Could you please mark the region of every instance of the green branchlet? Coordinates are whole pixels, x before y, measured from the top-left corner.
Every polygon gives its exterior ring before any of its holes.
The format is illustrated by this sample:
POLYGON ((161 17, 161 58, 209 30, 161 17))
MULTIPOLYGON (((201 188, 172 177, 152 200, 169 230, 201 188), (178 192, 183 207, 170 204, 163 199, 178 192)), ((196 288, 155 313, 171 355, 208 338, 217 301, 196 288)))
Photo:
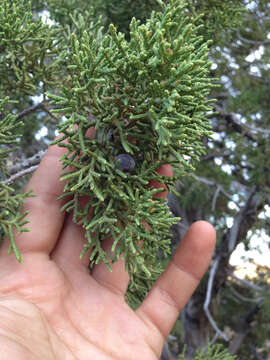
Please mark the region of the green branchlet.
POLYGON ((56 74, 58 75, 55 62, 59 61, 56 57, 59 45, 55 40, 57 37, 57 30, 43 23, 41 16, 35 20, 31 10, 31 2, 15 0, 17 1, 3 1, 0 5, 0 72, 1 76, 0 93, 1 97, 7 95, 7 91, 11 98, 25 94, 30 95, 36 95, 40 90, 42 84, 46 83, 47 89, 50 88, 50 84, 54 83, 56 74))
POLYGON ((19 194, 15 192, 14 188, 5 184, 5 180, 8 175, 6 172, 6 163, 8 154, 15 149, 12 145, 17 143, 18 136, 22 126, 22 122, 17 122, 17 116, 12 114, 5 115, 5 107, 11 102, 7 96, 6 98, 0 100, 0 145, 1 143, 0 152, 0 242, 5 235, 10 240, 10 251, 13 251, 17 259, 21 262, 22 260, 21 256, 14 239, 14 232, 15 230, 20 233, 29 230, 23 226, 28 222, 26 219, 27 212, 22 212, 22 206, 26 197, 30 196, 30 193, 19 194))
POLYGON ((82 225, 85 230, 87 241, 83 255, 91 248, 90 260, 92 265, 103 261, 110 269, 110 264, 123 257, 126 263, 126 268, 132 279, 136 273, 144 272, 145 276, 151 277, 151 270, 155 265, 158 250, 166 256, 170 250, 170 226, 178 221, 178 218, 173 218, 165 201, 156 195, 163 189, 155 189, 150 186, 154 181, 164 183, 171 192, 176 180, 192 169, 195 162, 204 151, 201 138, 211 132, 206 113, 211 111, 208 96, 214 82, 207 77, 211 63, 207 60, 210 41, 204 42, 203 37, 197 35, 198 27, 195 19, 186 16, 185 9, 186 4, 178 0, 170 1, 161 13, 153 13, 150 19, 143 25, 133 19, 130 25, 130 37, 129 41, 111 25, 107 33, 97 39, 93 33, 85 31, 79 38, 74 34, 71 39, 70 48, 66 54, 69 63, 67 76, 62 89, 58 95, 50 94, 51 102, 55 107, 54 111, 65 116, 65 120, 59 126, 59 130, 62 135, 56 142, 67 150, 61 160, 65 170, 61 178, 65 183, 65 193, 59 198, 68 200, 61 210, 72 211, 74 222, 82 225), (118 169, 114 161, 115 156, 125 153, 131 154, 137 166, 133 172, 127 173, 118 169), (158 174, 157 169, 164 164, 171 164, 175 175, 170 177, 158 174), (102 246, 102 241, 112 236, 112 253, 106 252, 102 246), (149 226, 146 230, 146 222, 149 226))
POLYGON ((246 11, 245 7, 243 5, 243 0, 199 0, 201 1, 188 0, 188 10, 195 16, 201 15, 201 22, 204 26, 203 35, 205 39, 212 39, 216 43, 217 41, 220 45, 224 40, 225 37, 228 41, 228 37, 232 36, 234 30, 238 28, 243 20, 243 16, 246 11))
MULTIPOLYGON (((194 356, 194 360, 210 360, 208 359, 215 360, 235 360, 236 356, 235 355, 231 355, 228 350, 223 347, 223 345, 219 344, 215 344, 211 346, 209 345, 208 344, 207 349, 201 350, 203 349, 198 349, 195 354, 194 356)), ((185 355, 185 351, 176 359, 181 360, 182 360, 186 359, 185 355)))
POLYGON ((21 134, 29 129, 30 134, 36 127, 30 121, 38 121, 31 116, 23 122, 18 120, 18 115, 25 107, 24 102, 31 103, 29 96, 42 94, 45 98, 45 89, 55 88, 55 82, 59 83, 61 72, 58 64, 62 61, 61 54, 59 54, 61 41, 58 36, 58 30, 43 23, 42 18, 32 13, 31 2, 27 1, 16 0, 14 1, 2 1, 0 5, 0 74, 1 78, 0 87, 0 184, 0 238, 6 235, 18 260, 21 261, 21 257, 14 240, 14 231, 20 232, 28 230, 23 227, 26 223, 26 213, 21 211, 24 202, 29 193, 23 194, 6 182, 9 177, 8 168, 11 157, 10 153, 15 150, 20 138, 21 134))

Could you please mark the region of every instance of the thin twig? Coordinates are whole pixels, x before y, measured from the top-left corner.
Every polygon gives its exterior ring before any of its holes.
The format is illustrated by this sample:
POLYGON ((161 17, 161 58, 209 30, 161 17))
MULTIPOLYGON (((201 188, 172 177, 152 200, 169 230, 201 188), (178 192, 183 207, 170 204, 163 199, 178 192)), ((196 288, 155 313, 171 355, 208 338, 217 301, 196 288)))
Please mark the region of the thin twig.
POLYGON ((253 302, 257 303, 262 300, 263 300, 263 297, 252 299, 251 299, 240 294, 232 287, 230 287, 230 291, 239 299, 244 302, 253 302))
POLYGON ((237 34, 238 38, 242 41, 249 44, 258 45, 263 45, 270 44, 270 40, 268 39, 263 40, 259 41, 256 41, 244 38, 240 33, 239 29, 237 32, 237 34))
POLYGON ((220 256, 215 259, 210 271, 208 280, 207 291, 205 300, 203 308, 206 315, 210 323, 215 330, 218 335, 222 337, 225 341, 229 341, 228 337, 219 329, 210 312, 209 307, 211 300, 212 291, 215 275, 217 271, 220 260, 220 256))
POLYGON ((213 340, 211 340, 209 345, 211 346, 215 343, 219 336, 217 332, 216 332, 212 339, 213 340))
POLYGON ((8 168, 8 173, 12 175, 30 167, 39 164, 45 153, 46 152, 42 150, 40 151, 31 157, 23 160, 23 161, 17 163, 11 167, 8 168))
POLYGON ((265 136, 269 137, 270 131, 269 129, 265 129, 258 127, 253 127, 249 125, 244 123, 240 120, 238 118, 236 113, 232 112, 228 112, 222 107, 216 104, 213 104, 214 109, 227 121, 232 124, 235 130, 249 138, 251 140, 256 142, 260 142, 260 140, 257 136, 259 132, 265 136))
POLYGON ((229 272, 229 275, 234 279, 245 287, 249 288, 256 291, 260 292, 264 291, 262 290, 264 289, 255 284, 253 284, 249 281, 245 279, 241 279, 236 276, 236 275, 231 272, 229 272))
POLYGON ((206 155, 201 157, 200 160, 201 161, 208 161, 213 159, 217 157, 218 158, 222 158, 220 157, 225 158, 231 156, 233 153, 233 151, 229 150, 225 150, 224 152, 210 153, 206 155))
POLYGON ((3 184, 8 185, 12 184, 13 182, 19 178, 35 171, 38 167, 38 165, 35 165, 28 168, 18 172, 19 173, 16 173, 9 178, 4 181, 3 180, 3 184))
POLYGON ((48 109, 47 108, 43 103, 41 108, 45 111, 43 112, 45 112, 58 123, 59 119, 48 109))
POLYGON ((42 102, 40 103, 39 103, 29 108, 24 110, 18 114, 17 115, 17 120, 19 120, 31 113, 41 108, 42 108, 43 104, 43 102, 42 102))
POLYGON ((233 224, 229 231, 228 250, 229 253, 233 253, 232 252, 235 248, 237 242, 237 238, 239 233, 240 225, 241 225, 243 220, 246 219, 247 215, 248 215, 247 212, 250 208, 251 209, 253 213, 253 206, 250 205, 254 202, 255 197, 257 194, 257 187, 258 186, 254 185, 251 190, 248 196, 245 206, 243 206, 235 217, 234 220, 233 224))
MULTIPOLYGON (((192 177, 198 181, 199 181, 205 184, 205 185, 214 186, 218 188, 219 189, 219 193, 221 193, 231 201, 239 208, 238 204, 234 201, 232 196, 227 192, 224 189, 222 185, 208 179, 201 177, 198 176, 194 174, 191 174, 192 177)), ((213 203, 212 201, 212 205, 213 207, 213 203)))
POLYGON ((219 184, 218 183, 217 188, 214 195, 212 202, 211 209, 213 211, 215 210, 216 202, 219 194, 221 190, 221 188, 219 184))

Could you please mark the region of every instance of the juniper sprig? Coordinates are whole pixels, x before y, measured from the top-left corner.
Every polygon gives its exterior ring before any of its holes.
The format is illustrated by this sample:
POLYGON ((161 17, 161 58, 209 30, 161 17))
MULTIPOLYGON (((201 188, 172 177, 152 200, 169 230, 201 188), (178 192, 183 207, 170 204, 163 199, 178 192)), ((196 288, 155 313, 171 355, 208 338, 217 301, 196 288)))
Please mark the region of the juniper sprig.
POLYGON ((4 183, 8 175, 6 171, 6 164, 8 156, 14 149, 23 123, 17 120, 17 116, 10 113, 5 115, 7 104, 14 103, 7 97, 0 99, 0 175, 0 242, 2 241, 4 236, 6 236, 10 242, 10 251, 13 251, 18 261, 22 261, 21 255, 14 239, 14 232, 16 229, 19 233, 29 230, 23 226, 28 222, 26 219, 27 212, 22 212, 22 206, 26 197, 32 196, 29 192, 23 194, 16 192, 14 188, 4 183))
POLYGON ((211 132, 206 113, 211 111, 208 96, 214 82, 207 77, 211 63, 207 60, 210 42, 197 35, 199 29, 198 18, 187 16, 184 2, 175 0, 166 5, 160 1, 161 11, 152 13, 151 17, 143 26, 134 17, 131 22, 129 41, 112 24, 103 36, 85 30, 80 37, 73 33, 66 51, 68 73, 59 94, 48 94, 55 111, 66 118, 59 126, 60 138, 55 142, 68 150, 61 159, 64 171, 61 178, 65 183, 65 189, 61 199, 68 199, 61 210, 73 212, 73 221, 84 226, 87 241, 82 256, 91 248, 90 261, 92 265, 104 261, 108 267, 122 256, 125 260, 126 268, 131 277, 142 270, 149 278, 159 250, 166 256, 170 250, 170 226, 180 219, 173 218, 165 201, 157 195, 162 190, 149 187, 151 181, 163 182, 171 192, 176 181, 193 168, 195 162, 204 151, 201 138, 211 132), (132 157, 136 165, 131 172, 122 171, 115 159, 121 154, 127 154, 132 157), (171 164, 175 175, 170 177, 158 174, 157 169, 164 164, 171 164), (109 235, 113 238, 112 254, 106 253, 101 244, 109 235), (150 226, 146 230, 145 223, 150 226))

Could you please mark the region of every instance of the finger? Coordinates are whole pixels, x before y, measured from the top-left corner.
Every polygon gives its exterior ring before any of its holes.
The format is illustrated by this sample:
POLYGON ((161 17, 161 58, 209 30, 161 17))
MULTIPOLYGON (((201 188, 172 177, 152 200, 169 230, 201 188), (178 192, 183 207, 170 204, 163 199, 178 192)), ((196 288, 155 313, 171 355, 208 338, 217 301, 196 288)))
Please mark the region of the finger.
MULTIPOLYGON (((30 233, 25 233, 17 235, 16 239, 21 253, 31 251, 35 252, 40 251, 45 252, 49 254, 54 248, 57 243, 58 237, 61 231, 66 213, 59 211, 66 200, 56 200, 63 192, 65 183, 59 180, 62 173, 62 164, 59 159, 67 152, 66 148, 55 145, 49 148, 36 171, 32 177, 25 191, 32 190, 36 196, 27 200, 23 209, 25 211, 29 211, 28 220, 30 221, 28 225, 30 229, 30 233), (35 239, 35 241, 27 241, 27 239, 35 239)), ((90 137, 94 137, 94 128, 92 127, 86 132, 90 137)), ((59 135, 59 138, 63 135, 59 135)))
MULTIPOLYGON (((148 184, 149 187, 159 188, 163 188, 164 190, 165 191, 155 194, 155 197, 160 198, 167 198, 168 192, 167 186, 163 183, 161 183, 155 180, 151 180, 148 184)), ((157 170, 157 172, 161 175, 169 176, 173 176, 173 170, 170 164, 162 164, 157 170)))
MULTIPOLYGON (((73 220, 73 212, 66 215, 65 220, 61 234, 57 243, 51 254, 51 258, 60 264, 63 258, 64 262, 63 266, 69 268, 73 269, 78 266, 85 271, 86 268, 88 272, 88 270, 90 252, 85 253, 85 255, 81 260, 80 255, 84 249, 84 245, 87 241, 83 227, 77 224, 73 220)), ((90 198, 86 196, 79 196, 78 199, 79 205, 83 211, 88 203, 90 198)), ((91 138, 94 138, 95 132, 94 127, 90 127, 85 134, 91 138)), ((92 214, 93 208, 89 208, 88 217, 90 221, 90 219, 92 214)), ((79 125, 75 124, 74 126, 76 130, 79 125)), ((79 220, 77 217, 77 221, 79 220)))
POLYGON ((87 239, 85 237, 85 231, 82 226, 74 223, 72 219, 72 213, 66 215, 61 234, 60 233, 59 239, 56 246, 51 254, 51 259, 57 263, 68 276, 71 279, 73 274, 78 271, 83 272, 89 274, 89 263, 90 251, 86 252, 82 259, 80 256, 84 249, 84 245, 87 243, 87 239))
MULTIPOLYGON (((87 251, 82 258, 80 256, 87 241, 85 237, 85 231, 82 226, 75 224, 72 220, 72 214, 66 215, 66 218, 57 245, 51 254, 51 259, 56 262, 58 266, 62 269, 70 280, 78 279, 78 272, 88 274, 89 276, 89 259, 91 254, 91 250, 87 251)), ((128 285, 129 278, 127 273, 124 268, 124 262, 122 259, 112 265, 111 263, 112 271, 111 273, 103 262, 102 262, 94 266, 91 274, 94 279, 102 286, 117 294, 124 295, 128 285)), ((111 254, 112 239, 103 240, 103 250, 111 254)))
POLYGON ((42 160, 38 168, 33 175, 25 191, 32 191, 37 196, 28 198, 23 208, 23 211, 29 211, 27 218, 30 223, 26 226, 30 229, 30 233, 16 234, 16 241, 21 253, 31 251, 40 251, 49 253, 55 245, 59 234, 61 230, 64 219, 64 213, 60 212, 60 209, 63 204, 63 201, 58 201, 57 198, 62 193, 64 185, 59 179, 59 177, 62 171, 62 167, 59 158, 64 154, 66 150, 55 145, 49 148, 42 160))
MULTIPOLYGON (((116 262, 110 265, 113 271, 109 271, 106 265, 102 262, 94 266, 93 270, 92 270, 91 274, 99 284, 107 288, 116 294, 124 296, 127 289, 129 280, 129 276, 125 269, 125 260, 121 258, 116 262)), ((113 238, 109 238, 103 241, 102 247, 105 252, 109 254, 113 254, 112 253, 113 238)))
POLYGON ((198 285, 210 262, 215 244, 215 230, 208 222, 202 221, 198 221, 192 225, 180 244, 167 269, 156 282, 141 306, 138 308, 137 313, 140 317, 146 319, 149 324, 156 327, 160 332, 165 340, 166 339, 181 311, 198 285))

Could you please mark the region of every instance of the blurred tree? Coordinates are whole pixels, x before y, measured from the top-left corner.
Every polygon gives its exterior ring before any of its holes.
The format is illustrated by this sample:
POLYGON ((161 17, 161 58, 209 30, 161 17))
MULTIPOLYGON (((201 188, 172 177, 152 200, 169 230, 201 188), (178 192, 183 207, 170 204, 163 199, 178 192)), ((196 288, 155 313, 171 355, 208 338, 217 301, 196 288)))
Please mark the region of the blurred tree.
MULTIPOLYGON (((175 337, 169 338, 163 353, 163 359, 178 358, 186 344, 185 359, 198 359, 204 355, 195 354, 197 348, 205 349, 208 341, 221 341, 230 351, 244 359, 259 359, 270 352, 267 342, 270 334, 269 321, 270 314, 268 268, 258 269, 258 277, 247 280, 237 279, 229 262, 232 253, 241 242, 248 250, 252 236, 269 237, 269 210, 270 126, 270 72, 269 60, 270 44, 270 7, 267 0, 189 0, 181 3, 187 21, 177 25, 182 32, 177 36, 185 38, 186 49, 179 47, 186 58, 192 59, 192 50, 201 62, 201 72, 191 73, 187 65, 181 85, 188 107, 179 102, 185 134, 179 151, 182 157, 195 153, 193 165, 178 173, 178 182, 176 188, 180 195, 169 194, 169 207, 174 215, 182 219, 170 228, 173 235, 172 248, 177 245, 192 222, 199 219, 211 221, 218 233, 218 243, 211 268, 177 322, 173 333, 175 337), (211 116, 213 135, 209 137, 205 113, 211 116), (198 48, 202 43, 206 44, 210 38, 212 42, 209 55, 206 48, 198 48), (187 35, 186 24, 192 22, 194 34, 187 35), (202 106, 200 112, 194 115, 195 101, 202 106), (209 70, 208 59, 212 61, 208 84, 206 75, 209 70), (197 125, 188 133, 190 119, 197 125), (201 138, 206 150, 204 154, 199 145, 201 138), (220 87, 209 86, 219 79, 220 87), (206 105, 211 102, 215 113, 206 105), (196 122, 196 116, 205 123, 196 122)), ((127 73, 145 67, 152 54, 153 80, 157 72, 168 71, 151 52, 154 48, 148 47, 146 56, 137 49, 134 34, 138 34, 138 25, 133 22, 133 35, 129 28, 133 15, 144 24, 153 11, 163 11, 161 1, 67 0, 53 0, 41 1, 2 1, 0 7, 0 112, 1 212, 0 233, 8 235, 13 252, 20 260, 20 254, 13 240, 12 229, 24 230, 27 214, 20 214, 20 209, 25 197, 20 191, 29 173, 35 169, 49 143, 54 139, 57 128, 64 132, 69 139, 73 136, 75 155, 83 149, 84 137, 75 140, 76 134, 69 132, 70 123, 83 124, 87 112, 89 124, 95 125, 101 113, 90 112, 91 106, 101 106, 109 122, 112 108, 107 107, 105 96, 116 105, 123 100, 120 110, 135 108, 141 96, 145 95, 138 112, 132 115, 140 115, 149 102, 148 87, 139 87, 147 72, 135 81, 133 75, 128 79, 135 87, 125 89, 125 93, 119 93, 119 86, 112 89, 107 85, 108 93, 101 93, 96 82, 94 86, 83 82, 88 71, 100 76, 87 62, 94 51, 101 56, 91 59, 97 69, 104 67, 103 76, 122 85, 125 74, 117 73, 112 64, 98 63, 103 61, 101 46, 115 51, 115 62, 125 66, 130 59, 130 68, 126 67, 127 73), (124 44, 123 53, 131 49, 127 57, 116 57, 121 47, 119 43, 124 44), (116 34, 110 23, 124 34, 122 38, 116 34), (93 45, 90 52, 88 35, 93 45), (104 41, 105 33, 111 37, 104 41), (99 96, 105 98, 99 103, 99 96)), ((137 273, 135 290, 131 288, 126 298, 135 307, 142 298, 149 287, 165 266, 166 260, 157 260, 155 254, 149 255, 145 249, 145 259, 156 264, 149 281, 141 271, 137 273)), ((112 152, 121 145, 136 149, 136 143, 126 142, 120 137, 104 130, 100 136, 106 141, 113 138, 112 152)), ((168 98, 166 117, 175 110, 176 98, 168 98)), ((141 142, 140 129, 135 128, 137 142, 154 150, 153 143, 141 142)), ((84 180, 82 175, 70 182, 71 189, 84 180)), ((147 29, 150 38, 156 26, 153 16, 151 29, 147 29)), ((153 86, 153 91, 162 93, 160 103, 165 97, 163 90, 153 86)), ((159 46, 155 48, 161 58, 165 52, 159 46)), ((157 212, 166 205, 157 203, 157 212)), ((168 241, 162 249, 165 254, 168 250, 168 241)), ((164 137, 159 139, 161 147, 165 144, 164 137)), ((181 53, 176 60, 182 66, 181 53)), ((168 186, 172 191, 174 178, 168 186)), ((174 222, 167 219, 167 227, 174 222)), ((148 33, 142 28, 141 36, 148 33)), ((139 155, 135 162, 143 161, 139 155)))
MULTIPOLYGON (((189 225, 194 221, 202 218, 211 221, 217 230, 218 240, 215 257, 207 279, 203 282, 181 314, 183 342, 187 344, 187 358, 192 358, 196 347, 203 347, 207 338, 215 339, 215 335, 230 343, 229 349, 232 354, 237 354, 242 359, 260 359, 259 351, 269 354, 270 350, 266 345, 269 334, 269 267, 262 282, 260 276, 247 282, 232 278, 233 270, 229 263, 231 254, 241 242, 247 251, 250 247, 251 237, 255 235, 263 241, 269 242, 269 181, 270 164, 269 159, 269 127, 270 123, 269 100, 269 54, 270 50, 269 31, 270 9, 268 1, 244 1, 245 12, 241 13, 241 22, 233 21, 234 28, 227 27, 223 32, 221 27, 213 38, 214 42, 210 55, 213 62, 212 75, 221 79, 221 87, 212 94, 218 101, 213 105, 216 113, 212 118, 213 136, 205 140, 207 154, 202 157, 194 173, 189 175, 179 182, 178 189, 182 196, 177 199, 171 195, 170 202, 174 214, 181 217, 180 223, 173 227, 176 241, 183 236, 189 225), (230 335, 226 335, 228 328, 230 335)), ((200 11, 202 7, 198 2, 194 6, 195 11, 200 11)), ((214 13, 217 8, 212 4, 214 13)))

